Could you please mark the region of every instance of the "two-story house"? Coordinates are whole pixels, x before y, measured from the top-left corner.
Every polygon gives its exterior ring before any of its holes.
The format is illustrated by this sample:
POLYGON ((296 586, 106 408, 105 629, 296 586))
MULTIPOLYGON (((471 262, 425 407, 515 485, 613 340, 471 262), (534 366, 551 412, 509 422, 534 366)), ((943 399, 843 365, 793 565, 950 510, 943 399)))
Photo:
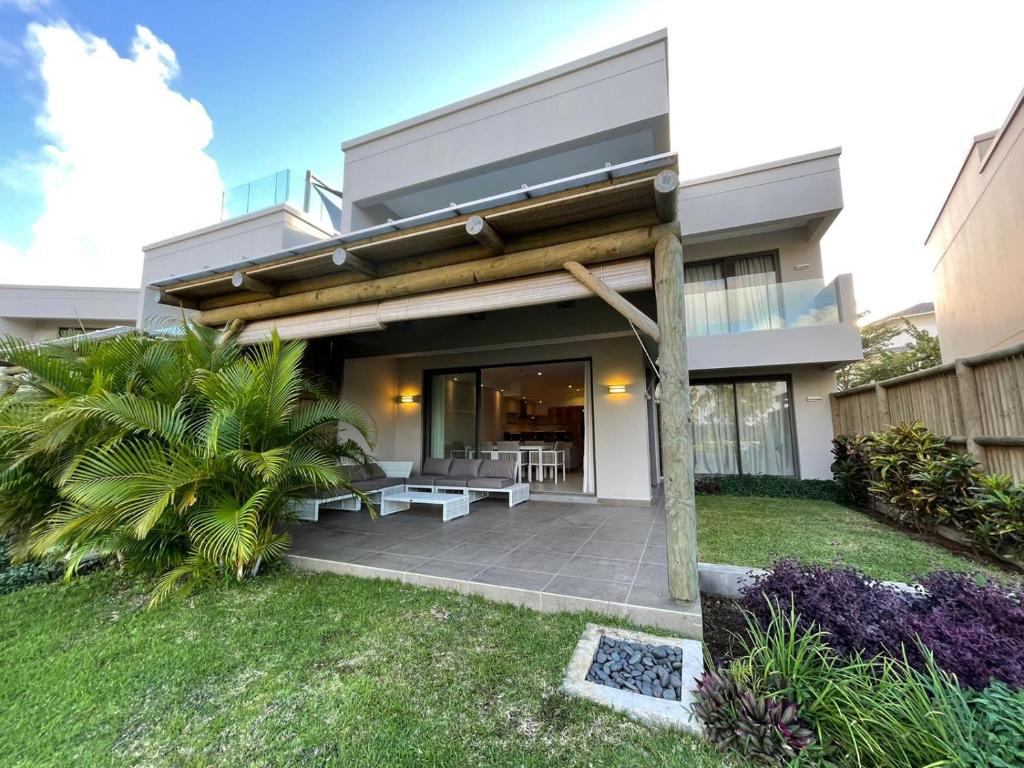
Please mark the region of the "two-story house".
POLYGON ((828 397, 837 368, 861 357, 851 277, 823 280, 820 239, 843 207, 837 148, 678 183, 665 197, 651 185, 659 173, 682 171, 670 144, 666 34, 659 32, 344 142, 344 186, 339 231, 285 202, 145 247, 143 318, 189 310, 199 322, 217 326, 237 318, 246 322, 243 339, 257 342, 276 329, 283 338, 308 338, 308 363, 335 383, 341 396, 366 407, 378 425, 377 457, 421 463, 427 457, 468 456, 509 443, 558 445, 549 466, 529 467, 534 492, 553 498, 650 504, 661 478, 658 418, 657 347, 564 268, 563 261, 578 261, 653 319, 657 314, 652 256, 658 234, 680 226, 685 263, 685 310, 697 473, 760 473, 803 478, 829 477, 831 426, 828 397))

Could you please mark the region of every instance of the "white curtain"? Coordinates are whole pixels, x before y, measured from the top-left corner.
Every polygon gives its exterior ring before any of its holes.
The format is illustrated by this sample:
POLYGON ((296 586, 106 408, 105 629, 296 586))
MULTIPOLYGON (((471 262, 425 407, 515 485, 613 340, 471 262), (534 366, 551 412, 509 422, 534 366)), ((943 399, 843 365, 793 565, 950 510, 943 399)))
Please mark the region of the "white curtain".
POLYGON ((582 491, 586 494, 594 494, 596 489, 595 478, 594 420, 594 413, 591 368, 591 361, 584 361, 584 418, 583 475, 583 484, 582 491))
POLYGON ((695 384, 691 386, 691 407, 695 460, 695 472, 699 474, 734 474, 738 472, 736 447, 737 431, 733 384, 728 383, 715 384, 695 384))
POLYGON ((702 336, 727 333, 729 329, 728 306, 723 266, 722 262, 698 263, 685 266, 685 306, 687 335, 702 336))
POLYGON ((774 256, 770 254, 739 258, 735 262, 735 275, 728 278, 728 293, 731 312, 733 332, 762 330, 782 327, 780 312, 780 305, 774 256))
POLYGON ((795 475, 792 427, 788 389, 784 381, 738 382, 736 386, 737 407, 739 414, 739 434, 742 468, 744 473, 790 476, 795 475))
POLYGON ((431 383, 430 445, 430 458, 442 458, 446 457, 445 445, 446 397, 446 381, 444 376, 433 376, 431 383))

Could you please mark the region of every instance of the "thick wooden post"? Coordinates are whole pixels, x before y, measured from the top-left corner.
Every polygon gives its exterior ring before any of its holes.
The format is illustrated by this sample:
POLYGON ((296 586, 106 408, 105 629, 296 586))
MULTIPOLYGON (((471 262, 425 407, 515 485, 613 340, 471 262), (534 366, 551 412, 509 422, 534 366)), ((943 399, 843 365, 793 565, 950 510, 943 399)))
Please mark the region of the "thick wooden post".
POLYGON ((966 364, 965 359, 956 359, 955 364, 955 372, 959 396, 961 412, 965 431, 967 451, 978 464, 982 471, 987 470, 987 458, 984 446, 978 444, 977 438, 983 431, 980 403, 974 369, 966 364))
POLYGON ((879 421, 879 430, 884 432, 890 425, 890 414, 888 402, 888 394, 885 388, 881 384, 876 382, 875 385, 875 393, 876 405, 879 421))
POLYGON ((673 233, 658 239, 655 250, 655 286, 660 337, 659 350, 660 409, 665 507, 666 511, 669 590, 677 600, 692 601, 699 598, 696 540, 696 515, 693 472, 694 464, 691 426, 684 301, 684 274, 681 242, 673 233))

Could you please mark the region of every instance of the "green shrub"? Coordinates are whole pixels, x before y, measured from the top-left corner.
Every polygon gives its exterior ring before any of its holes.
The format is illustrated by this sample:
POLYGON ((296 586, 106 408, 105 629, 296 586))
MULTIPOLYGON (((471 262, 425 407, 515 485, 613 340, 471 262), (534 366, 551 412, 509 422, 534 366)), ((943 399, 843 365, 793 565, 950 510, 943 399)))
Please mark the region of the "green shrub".
POLYGON ((1024 484, 1014 484, 1011 476, 992 474, 978 477, 966 504, 968 514, 962 516, 960 523, 986 550, 1008 558, 1018 558, 1024 560, 1024 493, 1024 484))
POLYGON ((837 502, 841 501, 841 489, 834 481, 790 478, 767 475, 705 475, 697 478, 695 485, 696 493, 704 495, 756 496, 779 498, 791 498, 837 502))
POLYGON ((870 463, 872 474, 871 493, 885 501, 900 520, 922 529, 930 529, 939 524, 957 525, 976 476, 973 458, 950 448, 943 437, 933 434, 920 421, 897 426, 872 436, 870 463))
POLYGON ((130 334, 103 341, 76 340, 67 344, 32 345, 13 338, 0 339, 0 357, 17 367, 0 376, 0 510, 0 535, 15 536, 18 557, 56 553, 67 558, 69 576, 92 555, 112 556, 128 570, 160 577, 153 601, 201 582, 256 576, 263 565, 279 557, 290 543, 284 524, 294 517, 293 504, 319 488, 350 487, 338 459, 366 460, 355 442, 336 443, 338 424, 347 424, 372 443, 371 423, 362 410, 323 391, 302 370, 304 342, 282 343, 275 332, 271 342, 244 349, 236 341, 240 323, 221 331, 188 325, 170 339, 130 334))
POLYGON ((834 459, 831 465, 834 481, 838 484, 841 502, 855 508, 864 509, 870 506, 872 497, 870 493, 871 475, 870 454, 873 443, 871 436, 855 435, 837 437, 833 442, 832 454, 834 459))
POLYGON ((33 584, 51 581, 60 577, 63 572, 61 567, 38 561, 28 561, 13 565, 10 559, 9 545, 7 541, 0 539, 0 595, 11 593, 33 584))
POLYGON ((755 691, 761 696, 780 697, 795 704, 801 722, 814 734, 816 740, 799 754, 799 763, 888 768, 935 765, 1011 766, 1019 764, 1022 695, 995 684, 980 695, 960 687, 955 677, 938 669, 926 648, 919 649, 924 657, 923 671, 914 670, 905 659, 881 655, 872 658, 839 656, 829 645, 823 632, 802 627, 795 610, 781 611, 770 604, 770 620, 762 627, 751 616, 743 654, 732 661, 727 673, 739 689, 755 691))

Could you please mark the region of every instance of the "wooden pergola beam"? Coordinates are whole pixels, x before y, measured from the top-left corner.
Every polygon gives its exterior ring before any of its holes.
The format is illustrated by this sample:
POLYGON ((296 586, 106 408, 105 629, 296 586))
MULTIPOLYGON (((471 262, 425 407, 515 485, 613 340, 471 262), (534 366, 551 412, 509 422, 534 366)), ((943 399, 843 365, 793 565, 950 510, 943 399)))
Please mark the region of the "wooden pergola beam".
POLYGON ((332 262, 336 267, 363 275, 369 277, 376 277, 379 270, 377 265, 371 263, 347 250, 342 248, 337 248, 332 255, 332 262))
POLYGON ((629 230, 493 257, 330 287, 205 311, 199 316, 198 321, 205 325, 217 326, 236 318, 248 321, 422 293, 560 270, 565 262, 596 263, 650 254, 661 236, 678 232, 678 224, 674 222, 629 230))
POLYGON ((699 599, 696 539, 696 514, 694 490, 693 436, 691 431, 689 385, 686 339, 683 258, 681 241, 675 234, 667 234, 658 240, 655 250, 655 289, 661 340, 658 359, 662 461, 666 518, 669 589, 673 597, 684 602, 699 599))
POLYGON ((670 222, 676 220, 678 216, 678 197, 679 181, 678 174, 670 170, 665 170, 657 174, 654 179, 655 201, 655 208, 659 219, 664 222, 670 222))
POLYGON ((642 333, 651 338, 656 343, 662 337, 657 323, 580 263, 571 260, 563 265, 577 280, 592 292, 602 299, 631 323, 642 333))
POLYGON ((467 221, 465 227, 467 233, 478 242, 484 246, 493 254, 499 255, 505 251, 506 244, 504 238, 484 219, 477 215, 473 215, 467 221))
POLYGON ((177 296, 166 291, 160 290, 158 299, 158 303, 169 306, 192 310, 198 310, 199 306, 198 302, 187 298, 177 296))
POLYGON ((265 281, 250 276, 240 271, 235 271, 231 278, 231 284, 234 288, 268 296, 278 296, 278 291, 277 287, 265 281))

